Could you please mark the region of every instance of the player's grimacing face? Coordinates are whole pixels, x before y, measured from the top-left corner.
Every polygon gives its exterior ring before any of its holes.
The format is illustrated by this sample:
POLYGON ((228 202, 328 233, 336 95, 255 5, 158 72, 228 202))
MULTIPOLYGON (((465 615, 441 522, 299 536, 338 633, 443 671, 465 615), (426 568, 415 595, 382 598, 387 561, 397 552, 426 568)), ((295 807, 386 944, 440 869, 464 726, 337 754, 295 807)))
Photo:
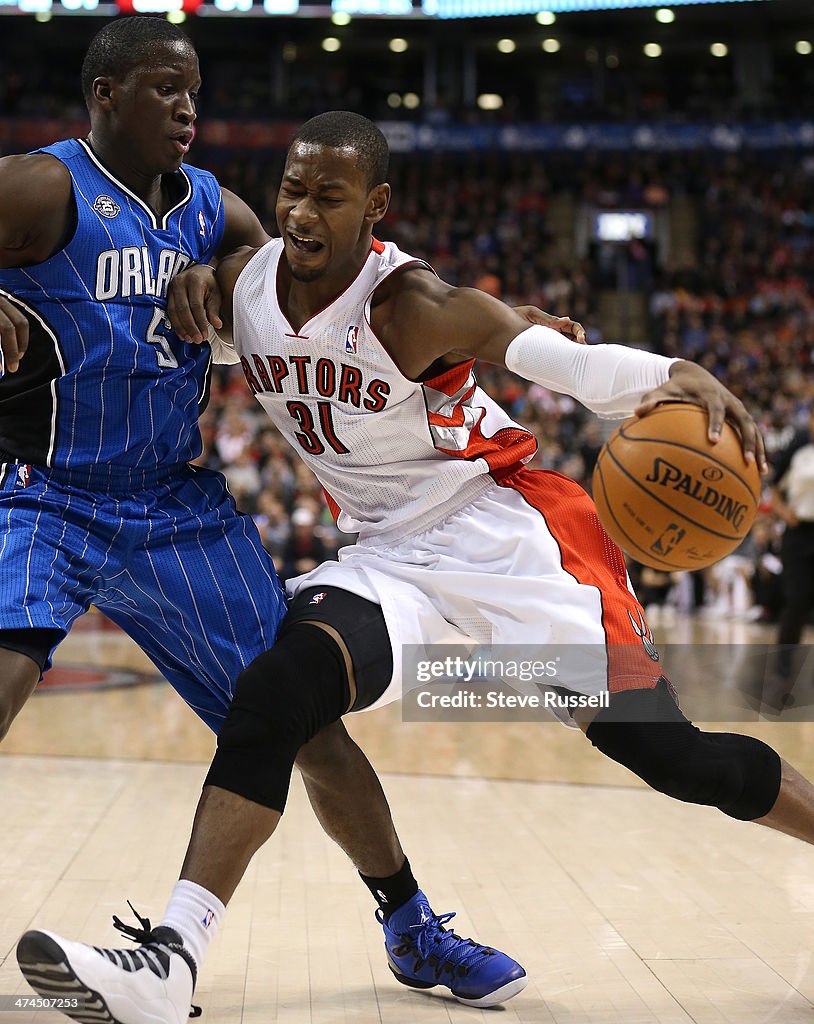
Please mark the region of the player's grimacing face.
POLYGON ((154 173, 167 173, 179 169, 194 137, 193 125, 196 118, 196 102, 201 83, 197 56, 191 46, 183 43, 172 43, 161 47, 149 64, 130 72, 125 79, 117 83, 116 128, 120 143, 136 154, 143 167, 154 173))
POLYGON ((276 216, 291 274, 296 280, 307 282, 317 279, 356 255, 367 223, 366 216, 371 205, 371 192, 366 171, 359 167, 358 156, 353 149, 339 149, 312 143, 295 143, 289 154, 276 204, 276 216))

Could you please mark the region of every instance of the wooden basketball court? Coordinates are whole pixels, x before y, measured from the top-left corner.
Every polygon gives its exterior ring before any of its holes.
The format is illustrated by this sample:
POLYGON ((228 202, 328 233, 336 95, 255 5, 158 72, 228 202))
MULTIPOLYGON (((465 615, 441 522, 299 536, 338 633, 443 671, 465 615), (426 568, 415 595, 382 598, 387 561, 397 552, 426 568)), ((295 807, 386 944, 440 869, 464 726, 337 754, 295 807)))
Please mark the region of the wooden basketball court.
MULTIPOLYGON (((380 772, 415 873, 438 913, 457 909, 456 930, 505 949, 524 963, 531 979, 527 990, 501 1010, 474 1010, 447 997, 409 992, 390 979, 372 901, 350 865, 317 827, 298 778, 281 828, 249 869, 207 958, 195 996, 209 1024, 465 1024, 495 1019, 509 1024, 812 1024, 814 1009, 814 848, 707 809, 677 804, 642 787, 633 777, 595 752, 581 735, 556 724, 403 724, 398 705, 350 720, 349 726, 380 772)), ((43 1024, 61 1019, 50 1012, 8 1009, 10 995, 31 995, 16 969, 14 947, 20 932, 35 925, 98 944, 123 944, 110 922, 111 915, 128 916, 127 897, 142 914, 158 920, 180 865, 198 793, 213 746, 211 737, 125 637, 92 620, 61 647, 57 663, 63 685, 34 698, 15 724, 0 757, 0 879, 3 895, 0 923, 0 994, 9 1024, 43 1024), (120 688, 74 692, 72 684, 110 672, 120 688)), ((809 776, 814 775, 814 723, 759 721, 736 727, 766 739, 809 776)), ((686 618, 669 629, 670 641, 714 643, 761 638, 757 627, 722 620, 705 626, 686 618)))

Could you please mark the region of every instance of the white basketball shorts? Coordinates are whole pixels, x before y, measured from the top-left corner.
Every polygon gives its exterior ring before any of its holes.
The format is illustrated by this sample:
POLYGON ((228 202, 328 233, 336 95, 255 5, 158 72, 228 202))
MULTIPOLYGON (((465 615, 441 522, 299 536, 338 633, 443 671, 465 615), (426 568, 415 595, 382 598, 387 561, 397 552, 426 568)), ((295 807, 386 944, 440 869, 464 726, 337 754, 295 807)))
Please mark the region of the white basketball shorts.
POLYGON ((629 581, 621 551, 605 533, 589 495, 574 480, 553 472, 524 469, 430 528, 393 543, 378 543, 374 537, 339 550, 338 561, 327 561, 309 573, 287 581, 289 597, 306 587, 335 585, 381 605, 393 649, 394 674, 386 691, 367 711, 401 698, 403 686, 416 684, 402 678, 402 651, 405 645, 533 645, 549 651, 553 645, 590 652, 602 662, 602 672, 568 674, 566 664, 560 684, 573 692, 594 694, 604 688, 613 691, 654 686, 663 674, 650 630, 629 581))

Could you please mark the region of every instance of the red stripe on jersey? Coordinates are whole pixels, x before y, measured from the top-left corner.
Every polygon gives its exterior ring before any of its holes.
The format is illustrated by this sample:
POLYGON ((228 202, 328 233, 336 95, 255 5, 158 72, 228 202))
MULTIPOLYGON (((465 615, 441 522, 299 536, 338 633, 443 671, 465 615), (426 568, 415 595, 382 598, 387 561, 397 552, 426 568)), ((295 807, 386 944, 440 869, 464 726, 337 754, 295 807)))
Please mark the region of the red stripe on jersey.
POLYGON ((520 428, 503 428, 490 437, 482 435, 479 422, 470 433, 469 442, 464 450, 451 450, 442 448, 436 445, 436 449, 452 457, 470 460, 481 458, 487 462, 491 476, 500 483, 523 469, 526 462, 533 457, 537 449, 537 442, 533 435, 520 428))
POLYGON ((647 643, 652 644, 652 634, 646 624, 642 607, 627 587, 625 563, 621 550, 610 538, 602 526, 594 504, 586 492, 573 480, 555 472, 523 469, 500 483, 517 491, 529 505, 541 513, 552 536, 559 546, 563 569, 581 583, 598 588, 601 595, 602 621, 608 653, 608 686, 611 692, 640 688, 653 688, 664 674, 658 662, 648 654, 647 643))
POLYGON ((341 508, 325 488, 322 488, 329 510, 335 522, 337 522, 338 518, 341 513, 341 508))
POLYGON ((485 414, 485 409, 475 407, 478 421, 469 430, 465 448, 448 449, 440 445, 438 433, 431 428, 464 428, 466 407, 472 408, 470 403, 477 386, 472 372, 475 360, 470 359, 451 368, 436 377, 424 382, 424 386, 451 397, 463 389, 468 381, 472 379, 472 386, 465 391, 454 405, 450 416, 428 410, 427 415, 435 449, 451 457, 469 460, 484 459, 488 465, 490 474, 499 482, 507 476, 518 471, 537 451, 537 442, 532 434, 518 427, 504 427, 488 438, 483 433, 481 427, 485 414))
POLYGON ((454 366, 438 376, 422 383, 435 390, 451 396, 463 387, 467 381, 474 366, 476 359, 472 358, 454 366))
MULTIPOLYGON (((428 420, 432 425, 441 426, 453 426, 458 427, 463 425, 465 418, 463 406, 470 400, 477 386, 473 384, 455 405, 452 416, 446 416, 436 413, 428 412, 428 420)), ((478 420, 481 420, 486 410, 481 410, 481 415, 478 420)))

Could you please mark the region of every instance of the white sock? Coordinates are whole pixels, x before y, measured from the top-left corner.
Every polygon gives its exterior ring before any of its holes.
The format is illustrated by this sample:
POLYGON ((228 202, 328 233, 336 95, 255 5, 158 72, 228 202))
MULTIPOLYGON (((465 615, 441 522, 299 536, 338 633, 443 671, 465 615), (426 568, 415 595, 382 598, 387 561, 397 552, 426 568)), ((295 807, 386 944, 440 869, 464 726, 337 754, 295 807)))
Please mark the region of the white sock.
POLYGON ((180 880, 175 885, 161 924, 173 928, 180 934, 187 949, 192 955, 200 969, 206 950, 218 927, 225 910, 223 903, 209 891, 196 883, 186 880, 180 880))

